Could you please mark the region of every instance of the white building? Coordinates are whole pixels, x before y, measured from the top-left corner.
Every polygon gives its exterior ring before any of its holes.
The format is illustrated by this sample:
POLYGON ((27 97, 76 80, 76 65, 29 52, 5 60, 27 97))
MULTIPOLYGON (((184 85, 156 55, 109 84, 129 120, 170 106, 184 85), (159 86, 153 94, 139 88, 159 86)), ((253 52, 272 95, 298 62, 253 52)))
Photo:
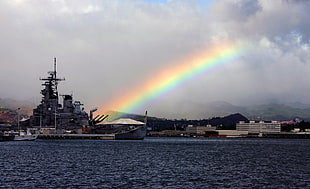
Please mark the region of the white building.
POLYGON ((281 131, 281 126, 280 122, 276 121, 251 121, 247 122, 241 121, 240 122, 236 124, 236 130, 239 131, 248 131, 249 134, 254 134, 271 133, 280 133, 281 131))

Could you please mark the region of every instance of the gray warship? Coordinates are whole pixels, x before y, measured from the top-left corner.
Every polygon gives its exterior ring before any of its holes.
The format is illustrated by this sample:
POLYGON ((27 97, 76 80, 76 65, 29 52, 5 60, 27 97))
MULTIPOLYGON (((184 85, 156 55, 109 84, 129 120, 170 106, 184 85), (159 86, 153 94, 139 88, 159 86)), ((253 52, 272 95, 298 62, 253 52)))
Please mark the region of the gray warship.
POLYGON ((73 95, 59 95, 57 87, 59 82, 66 80, 63 78, 58 78, 56 68, 56 58, 54 58, 54 70, 48 72, 48 77, 39 79, 43 82, 42 86, 44 87, 41 91, 42 99, 40 104, 33 110, 33 114, 29 120, 29 127, 36 128, 40 128, 41 133, 38 138, 48 138, 47 136, 51 137, 51 134, 54 134, 53 137, 58 136, 63 139, 66 136, 71 137, 70 132, 73 134, 80 134, 81 139, 86 137, 84 136, 94 136, 95 139, 105 138, 104 135, 113 136, 112 139, 143 139, 146 134, 146 117, 144 122, 140 122, 127 119, 127 122, 122 121, 122 119, 116 120, 112 122, 108 122, 102 123, 109 115, 98 115, 93 118, 93 114, 97 109, 90 110, 89 115, 84 109, 83 104, 79 101, 73 101, 73 95), (41 134, 44 130, 49 130, 48 135, 41 134), (63 103, 59 104, 59 97, 63 97, 63 103))

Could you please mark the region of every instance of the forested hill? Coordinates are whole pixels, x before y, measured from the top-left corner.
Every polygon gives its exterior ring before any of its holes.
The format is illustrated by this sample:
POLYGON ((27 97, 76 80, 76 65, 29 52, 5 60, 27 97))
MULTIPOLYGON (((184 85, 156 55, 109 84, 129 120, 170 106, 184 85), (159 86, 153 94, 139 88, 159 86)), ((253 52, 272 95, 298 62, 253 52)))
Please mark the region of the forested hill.
MULTIPOLYGON (((182 130, 189 125, 199 126, 203 126, 210 125, 215 126, 219 129, 234 129, 236 128, 236 124, 240 121, 249 121, 246 117, 239 113, 235 113, 237 114, 232 114, 227 116, 221 117, 216 117, 208 119, 195 120, 179 119, 169 119, 152 117, 148 117, 147 122, 148 127, 153 128, 151 129, 155 131, 168 130, 172 130, 176 129, 178 130, 182 130)), ((140 115, 125 114, 124 117, 130 117, 137 120, 142 121, 144 120, 144 116, 140 115)))
POLYGON ((17 121, 17 118, 18 112, 20 116, 20 119, 24 118, 28 118, 32 113, 32 111, 34 107, 34 105, 29 102, 25 101, 21 101, 10 99, 4 99, 0 98, 0 124, 11 124, 17 121))
POLYGON ((17 121, 17 112, 15 111, 13 111, 3 107, 0 107, 0 124, 10 124, 14 122, 16 119, 17 121))

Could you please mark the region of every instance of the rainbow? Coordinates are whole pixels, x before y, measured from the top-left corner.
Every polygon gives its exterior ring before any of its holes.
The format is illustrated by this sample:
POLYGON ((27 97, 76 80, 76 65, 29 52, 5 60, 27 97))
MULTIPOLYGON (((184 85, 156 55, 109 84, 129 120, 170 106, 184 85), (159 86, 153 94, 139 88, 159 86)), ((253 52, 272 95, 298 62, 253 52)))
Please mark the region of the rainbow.
POLYGON ((197 53, 195 53, 172 64, 167 64, 171 66, 164 67, 161 71, 156 74, 152 74, 152 78, 146 79, 144 83, 139 83, 137 87, 130 88, 128 91, 122 91, 122 95, 118 95, 107 104, 104 107, 105 110, 112 110, 120 112, 132 113, 142 107, 146 103, 174 89, 179 86, 186 81, 191 79, 201 74, 212 70, 224 64, 231 62, 235 59, 239 57, 243 51, 244 47, 241 43, 227 42, 223 42, 225 43, 218 44, 197 53))

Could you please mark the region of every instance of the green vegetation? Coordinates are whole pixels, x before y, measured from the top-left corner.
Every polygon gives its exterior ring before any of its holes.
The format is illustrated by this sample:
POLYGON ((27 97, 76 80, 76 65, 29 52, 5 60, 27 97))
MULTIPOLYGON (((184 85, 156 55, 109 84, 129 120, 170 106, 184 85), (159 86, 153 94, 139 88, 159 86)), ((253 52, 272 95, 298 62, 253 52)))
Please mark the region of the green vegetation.
POLYGON ((10 124, 14 122, 17 118, 17 113, 8 109, 1 107, 0 110, 0 124, 10 124))
POLYGON ((222 117, 215 117, 210 119, 192 120, 183 119, 177 120, 178 119, 172 120, 156 118, 148 118, 148 127, 151 127, 153 131, 172 130, 184 130, 188 125, 199 126, 205 126, 210 125, 215 126, 219 129, 228 130, 232 130, 236 129, 236 124, 240 121, 247 121, 248 119, 242 115, 238 113, 237 114, 233 114, 228 116, 222 117))
POLYGON ((294 124, 286 124, 281 126, 281 131, 284 132, 288 132, 294 130, 295 128, 299 128, 301 132, 305 132, 307 130, 305 129, 310 129, 310 122, 301 121, 300 123, 294 124))

